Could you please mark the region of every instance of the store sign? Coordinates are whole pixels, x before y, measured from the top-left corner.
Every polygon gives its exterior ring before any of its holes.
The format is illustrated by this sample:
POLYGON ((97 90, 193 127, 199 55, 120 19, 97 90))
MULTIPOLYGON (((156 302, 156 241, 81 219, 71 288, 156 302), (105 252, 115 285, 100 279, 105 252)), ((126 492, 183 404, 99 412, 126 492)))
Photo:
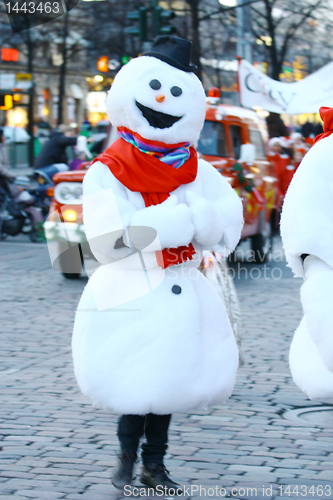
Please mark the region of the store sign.
POLYGON ((61 66, 63 63, 63 58, 62 54, 57 53, 53 53, 55 54, 52 54, 52 64, 55 66, 61 66))
POLYGON ((13 96, 8 94, 2 95, 0 93, 0 110, 9 110, 13 108, 13 96))
POLYGON ((120 66, 121 64, 119 60, 115 59, 111 59, 110 61, 109 59, 108 66, 109 70, 117 70, 120 66))
POLYGON ((19 74, 11 73, 0 73, 0 89, 9 90, 15 89, 24 90, 31 88, 32 84, 32 75, 29 73, 23 74, 17 73, 19 74))
POLYGON ((0 89, 6 89, 6 90, 14 88, 16 84, 16 77, 15 73, 0 73, 0 89))
POLYGON ((23 74, 16 74, 16 84, 15 88, 19 89, 24 90, 31 88, 32 84, 32 76, 30 73, 27 73, 23 74))
POLYGON ((104 113, 106 112, 106 101, 107 93, 103 91, 99 91, 101 92, 90 92, 88 93, 86 98, 87 108, 89 112, 93 112, 104 113))
POLYGON ((13 62, 17 62, 19 59, 19 53, 18 49, 12 48, 8 48, 4 47, 2 48, 1 49, 1 60, 4 61, 13 62))

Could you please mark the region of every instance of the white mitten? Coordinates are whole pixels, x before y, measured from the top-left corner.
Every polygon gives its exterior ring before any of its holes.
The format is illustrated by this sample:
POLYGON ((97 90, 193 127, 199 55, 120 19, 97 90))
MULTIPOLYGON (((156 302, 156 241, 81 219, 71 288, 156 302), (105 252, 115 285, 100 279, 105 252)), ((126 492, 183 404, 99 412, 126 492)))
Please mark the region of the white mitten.
POLYGON ((220 242, 223 234, 223 223, 222 218, 214 204, 191 191, 187 191, 185 194, 185 200, 191 211, 193 224, 194 224, 194 237, 199 243, 205 246, 212 246, 220 242))
POLYGON ((301 298, 307 326, 310 335, 318 350, 318 353, 329 370, 333 372, 333 310, 332 306, 333 302, 333 269, 320 259, 311 255, 304 260, 304 266, 305 282, 301 289, 301 298))
MULTIPOLYGON (((155 251, 167 248, 174 248, 180 246, 187 246, 192 241, 194 233, 194 227, 191 218, 191 212, 189 208, 186 204, 179 204, 176 195, 171 195, 163 203, 145 208, 136 212, 132 217, 130 227, 146 227, 154 229, 157 233, 160 246, 156 248, 152 246, 148 247, 150 251, 155 251)), ((129 231, 131 242, 135 248, 142 247, 142 239, 139 234, 140 231, 129 231), (140 245, 137 247, 136 244, 140 245)))
POLYGON ((87 137, 80 135, 79 137, 78 135, 76 147, 78 152, 83 153, 84 153, 88 160, 92 158, 92 155, 87 146, 87 137))

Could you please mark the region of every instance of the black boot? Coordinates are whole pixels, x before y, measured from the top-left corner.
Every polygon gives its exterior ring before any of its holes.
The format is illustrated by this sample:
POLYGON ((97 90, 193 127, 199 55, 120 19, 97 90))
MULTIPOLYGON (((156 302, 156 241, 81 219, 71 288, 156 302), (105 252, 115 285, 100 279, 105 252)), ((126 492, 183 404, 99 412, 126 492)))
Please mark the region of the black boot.
POLYGON ((114 486, 118 489, 124 489, 125 486, 131 484, 133 477, 133 469, 134 463, 136 459, 136 454, 128 451, 122 450, 118 458, 117 464, 113 473, 111 477, 111 481, 114 486))
POLYGON ((152 463, 148 462, 143 465, 141 476, 140 479, 141 483, 147 486, 155 489, 159 486, 158 492, 163 491, 165 495, 180 495, 183 493, 182 486, 176 483, 169 478, 167 469, 165 467, 162 463, 152 463))

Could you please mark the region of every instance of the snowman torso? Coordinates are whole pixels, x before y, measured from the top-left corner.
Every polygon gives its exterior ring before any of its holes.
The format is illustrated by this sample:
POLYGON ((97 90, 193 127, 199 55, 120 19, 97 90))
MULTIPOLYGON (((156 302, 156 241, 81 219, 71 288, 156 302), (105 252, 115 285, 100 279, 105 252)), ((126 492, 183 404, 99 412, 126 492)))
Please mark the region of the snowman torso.
POLYGON ((284 202, 281 219, 281 233, 288 263, 297 277, 303 277, 303 267, 300 255, 305 253, 315 255, 333 267, 333 223, 332 219, 333 207, 333 174, 331 157, 333 148, 333 135, 330 135, 311 148, 302 161, 295 174, 288 189, 284 202))
MULTIPOLYGON (((119 413, 143 414, 152 413, 163 414, 221 403, 228 398, 234 385, 238 362, 238 352, 224 304, 208 282, 197 269, 203 249, 219 244, 222 252, 227 255, 234 249, 239 239, 242 226, 242 203, 225 179, 209 164, 199 159, 197 172, 193 181, 178 186, 164 202, 146 207, 142 193, 123 184, 107 165, 97 161, 90 169, 84 179, 83 213, 86 234, 92 251, 101 265, 91 277, 83 293, 76 315, 73 338, 73 354, 75 373, 82 392, 94 401, 119 413), (196 254, 164 269, 158 257, 164 249, 189 249, 192 244, 196 254)), ((184 141, 193 144, 198 138, 205 114, 205 102, 201 85, 193 74, 187 74, 151 57, 133 60, 132 65, 116 78, 107 103, 110 119, 116 126, 130 128, 149 140, 173 144, 184 141), (179 119, 170 125, 176 115, 179 119)), ((123 158, 124 168, 129 159, 123 158)))
POLYGON ((295 333, 290 350, 290 366, 294 381, 310 398, 325 401, 333 399, 333 318, 332 310, 333 288, 333 176, 332 164, 333 134, 313 146, 303 159, 291 182, 285 198, 281 220, 281 233, 288 264, 297 277, 303 277, 305 281, 301 289, 301 299, 304 313, 304 317, 295 333), (301 258, 302 253, 313 257, 306 257, 304 264, 301 258))

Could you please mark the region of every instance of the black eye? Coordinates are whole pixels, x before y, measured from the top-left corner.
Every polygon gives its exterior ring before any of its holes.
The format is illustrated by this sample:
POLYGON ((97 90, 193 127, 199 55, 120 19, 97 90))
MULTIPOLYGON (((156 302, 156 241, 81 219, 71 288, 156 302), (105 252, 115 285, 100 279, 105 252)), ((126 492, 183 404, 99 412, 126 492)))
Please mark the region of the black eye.
POLYGON ((149 86, 154 90, 159 90, 161 88, 161 84, 158 79, 154 79, 150 81, 149 86))
POLYGON ((182 90, 181 88, 177 86, 173 86, 171 89, 171 94, 176 97, 181 95, 182 94, 182 90))

